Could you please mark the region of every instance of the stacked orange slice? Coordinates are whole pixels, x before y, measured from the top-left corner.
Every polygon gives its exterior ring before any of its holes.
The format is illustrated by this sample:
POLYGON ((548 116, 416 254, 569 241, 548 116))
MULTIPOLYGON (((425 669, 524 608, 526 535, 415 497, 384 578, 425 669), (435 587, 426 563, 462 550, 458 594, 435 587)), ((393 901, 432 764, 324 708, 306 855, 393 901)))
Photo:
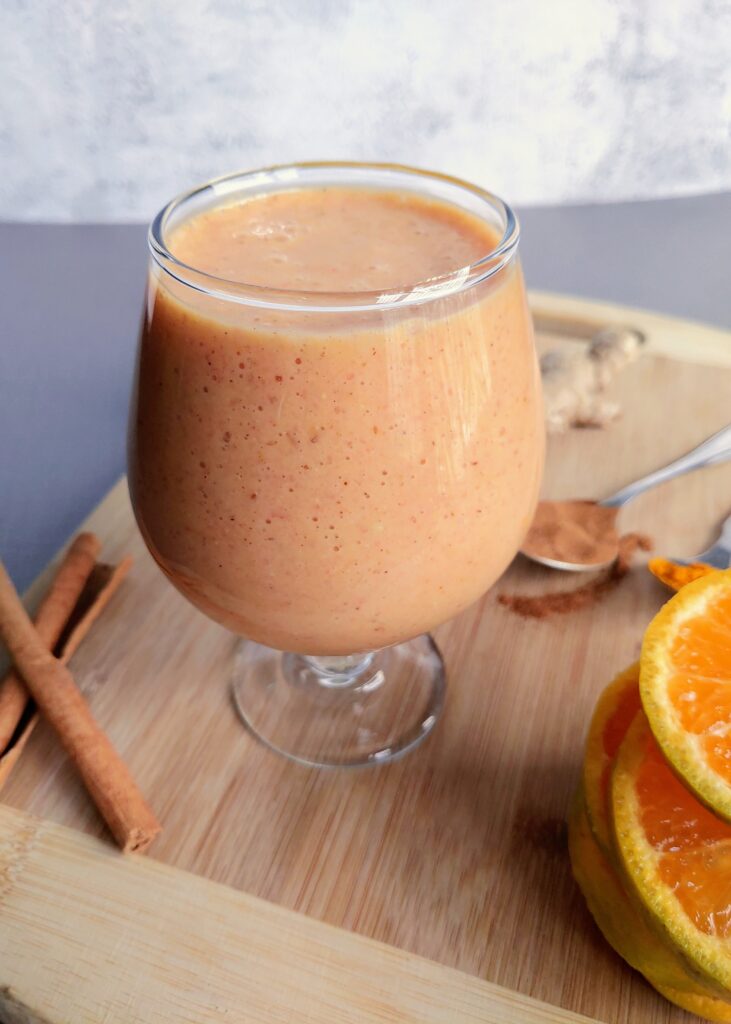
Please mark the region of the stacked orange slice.
POLYGON ((659 613, 645 634, 640 663, 624 671, 601 695, 590 725, 580 795, 570 820, 570 851, 574 873, 600 929, 613 947, 661 993, 683 1008, 714 1021, 731 1021, 731 718, 731 571, 714 573, 684 587, 659 613))

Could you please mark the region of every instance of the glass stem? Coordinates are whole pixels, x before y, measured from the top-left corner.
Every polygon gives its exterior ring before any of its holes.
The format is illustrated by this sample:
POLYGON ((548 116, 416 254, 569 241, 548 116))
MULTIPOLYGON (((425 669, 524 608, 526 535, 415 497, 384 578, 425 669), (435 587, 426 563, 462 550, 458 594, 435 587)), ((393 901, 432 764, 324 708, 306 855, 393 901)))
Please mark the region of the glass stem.
POLYGON ((317 677, 322 686, 330 688, 349 687, 359 682, 361 677, 370 668, 376 652, 367 652, 350 655, 324 656, 301 656, 302 660, 317 677))

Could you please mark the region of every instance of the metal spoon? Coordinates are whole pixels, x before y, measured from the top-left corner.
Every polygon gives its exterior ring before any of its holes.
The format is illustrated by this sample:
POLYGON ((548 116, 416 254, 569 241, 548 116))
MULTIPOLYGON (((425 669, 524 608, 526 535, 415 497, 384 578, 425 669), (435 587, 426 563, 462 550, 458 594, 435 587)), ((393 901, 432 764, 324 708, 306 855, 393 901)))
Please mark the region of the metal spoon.
MULTIPOLYGON (((595 504, 601 507, 618 510, 639 495, 654 487, 691 471, 707 466, 724 462, 731 458, 731 424, 704 441, 694 449, 663 467, 626 486, 595 504)), ((559 570, 579 572, 584 571, 595 571, 610 564, 613 558, 599 563, 585 564, 545 557, 523 551, 524 556, 536 562, 559 570)), ((704 557, 698 556, 698 560, 707 561, 704 557)), ((713 552, 716 546, 706 553, 713 552)))
POLYGON ((721 531, 718 538, 714 544, 704 551, 688 559, 673 559, 677 564, 686 565, 696 563, 702 563, 722 570, 731 567, 731 515, 729 515, 722 524, 721 531))

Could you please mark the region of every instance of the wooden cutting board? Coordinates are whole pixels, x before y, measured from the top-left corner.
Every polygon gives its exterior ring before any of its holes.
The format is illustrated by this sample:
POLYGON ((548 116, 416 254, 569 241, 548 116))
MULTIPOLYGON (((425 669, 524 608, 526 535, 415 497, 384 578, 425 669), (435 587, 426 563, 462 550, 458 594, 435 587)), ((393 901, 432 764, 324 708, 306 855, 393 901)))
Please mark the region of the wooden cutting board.
MULTIPOLYGON (((497 602, 499 592, 537 592, 577 583, 519 560, 482 600, 435 632, 449 671, 447 711, 432 738, 399 764, 357 772, 317 772, 277 758, 246 734, 233 710, 227 686, 235 640, 197 612, 168 584, 149 558, 135 526, 122 481, 84 524, 101 536, 106 562, 132 552, 135 568, 71 664, 76 678, 165 825, 148 859, 117 855, 68 761, 45 726, 38 727, 0 798, 0 1020, 62 1024, 148 1022, 336 1022, 577 1021, 576 1013, 614 1024, 669 1024, 691 1019, 662 1000, 607 947, 593 925, 569 875, 564 818, 577 780, 585 731, 596 696, 611 677, 637 655, 644 627, 668 595, 641 565, 601 606, 539 622, 520 619, 497 602)), ((542 346, 588 336, 605 324, 634 325, 646 335, 643 359, 625 371, 616 389, 625 415, 605 431, 576 430, 550 441, 544 496, 600 496, 681 453, 728 422, 731 409, 731 333, 641 312, 547 295, 532 296, 542 346)), ((622 513, 621 526, 651 532, 660 553, 683 556, 705 548, 731 505, 731 464, 707 469, 647 494, 622 513)))

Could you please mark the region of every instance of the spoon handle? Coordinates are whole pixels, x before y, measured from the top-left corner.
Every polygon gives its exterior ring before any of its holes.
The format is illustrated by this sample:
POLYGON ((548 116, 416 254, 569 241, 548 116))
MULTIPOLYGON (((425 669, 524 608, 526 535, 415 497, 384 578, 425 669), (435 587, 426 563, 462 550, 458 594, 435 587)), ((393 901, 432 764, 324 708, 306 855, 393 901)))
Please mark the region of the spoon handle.
POLYGON ((667 465, 645 476, 598 502, 598 504, 607 507, 620 507, 647 490, 671 479, 701 467, 723 462, 731 458, 731 424, 707 439, 695 448, 667 465))

